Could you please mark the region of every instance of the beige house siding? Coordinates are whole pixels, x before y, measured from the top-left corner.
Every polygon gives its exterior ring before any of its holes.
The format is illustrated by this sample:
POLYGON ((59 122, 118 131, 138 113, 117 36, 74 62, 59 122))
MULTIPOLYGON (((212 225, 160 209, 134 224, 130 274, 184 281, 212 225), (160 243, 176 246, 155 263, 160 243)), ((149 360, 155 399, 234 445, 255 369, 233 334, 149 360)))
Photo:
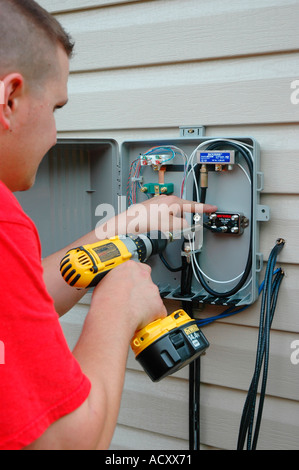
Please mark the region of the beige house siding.
MULTIPOLYGON (((39 0, 40 4, 53 12, 71 33, 76 41, 76 54, 72 62, 69 86, 70 105, 57 114, 59 137, 94 137, 113 138, 118 140, 179 137, 179 125, 205 125, 207 136, 251 136, 261 144, 261 168, 265 175, 265 188, 262 194, 262 203, 271 207, 271 220, 262 226, 260 248, 266 261, 277 237, 284 237, 287 243, 278 260, 286 273, 281 290, 272 329, 270 366, 266 399, 258 449, 299 449, 299 366, 291 363, 292 342, 299 339, 298 287, 299 283, 299 197, 299 104, 295 104, 298 95, 291 85, 299 77, 298 0, 214 0, 210 1, 188 0, 124 1, 118 0, 39 0)), ((206 327, 204 331, 211 344, 207 354, 202 360, 201 417, 201 440, 203 448, 236 449, 241 413, 253 371, 257 340, 260 305, 259 301, 242 314, 206 327)), ((188 367, 158 384, 151 383, 130 353, 119 419, 111 449, 188 449, 188 367)), ((89 302, 89 295, 61 321, 71 348, 76 343, 89 302)), ((177 307, 177 303, 167 301, 169 312, 177 307)))

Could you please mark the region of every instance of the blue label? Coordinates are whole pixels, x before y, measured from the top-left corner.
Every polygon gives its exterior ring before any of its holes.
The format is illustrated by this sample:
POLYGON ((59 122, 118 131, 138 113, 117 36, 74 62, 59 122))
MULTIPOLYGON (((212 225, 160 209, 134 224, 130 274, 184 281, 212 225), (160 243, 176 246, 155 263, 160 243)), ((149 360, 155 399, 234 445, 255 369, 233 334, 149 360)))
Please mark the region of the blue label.
POLYGON ((222 163, 227 164, 231 162, 231 156, 230 152, 200 152, 200 158, 199 163, 222 163))

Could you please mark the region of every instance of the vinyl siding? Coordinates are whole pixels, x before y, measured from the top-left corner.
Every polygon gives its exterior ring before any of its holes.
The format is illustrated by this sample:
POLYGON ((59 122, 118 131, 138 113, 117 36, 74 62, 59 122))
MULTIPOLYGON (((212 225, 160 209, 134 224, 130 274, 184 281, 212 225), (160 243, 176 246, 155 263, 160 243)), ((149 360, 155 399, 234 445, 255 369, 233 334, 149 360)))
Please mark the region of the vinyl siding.
MULTIPOLYGON (((261 145, 261 168, 265 175, 265 186, 261 202, 271 207, 271 220, 262 225, 260 250, 266 260, 277 237, 284 237, 287 243, 278 260, 286 273, 282 286, 272 329, 270 366, 266 399, 258 447, 262 449, 298 449, 299 407, 298 399, 299 367, 291 363, 291 342, 298 340, 299 230, 299 135, 298 130, 299 106, 291 103, 291 83, 299 77, 299 51, 297 26, 299 15, 299 0, 254 0, 241 2, 237 0, 161 0, 153 1, 39 0, 41 5, 52 11, 76 40, 76 54, 71 64, 68 106, 57 114, 59 137, 85 137, 112 138, 120 142, 130 139, 178 138, 180 125, 205 125, 207 136, 253 136, 261 145)), ((201 440, 203 448, 236 449, 238 430, 242 409, 253 371, 257 340, 260 305, 258 301, 244 313, 203 329, 211 344, 202 362, 201 421, 201 440)), ((158 384, 151 384, 130 353, 119 419, 111 449, 188 449, 188 367, 158 384)), ((61 322, 71 348, 76 343, 90 300, 88 295, 61 322)), ((166 301, 170 313, 178 304, 166 301)))

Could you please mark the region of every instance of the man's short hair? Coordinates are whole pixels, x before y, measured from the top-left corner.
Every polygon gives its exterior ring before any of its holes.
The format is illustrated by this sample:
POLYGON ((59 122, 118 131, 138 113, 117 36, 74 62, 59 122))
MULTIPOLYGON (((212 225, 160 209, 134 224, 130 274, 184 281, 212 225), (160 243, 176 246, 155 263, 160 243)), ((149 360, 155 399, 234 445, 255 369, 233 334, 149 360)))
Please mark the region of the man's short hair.
POLYGON ((69 58, 72 55, 74 44, 70 36, 56 19, 36 2, 33 0, 0 0, 0 78, 8 73, 17 72, 22 73, 30 85, 34 82, 41 82, 50 75, 57 72, 55 65, 55 59, 57 51, 59 45, 63 48, 69 58))

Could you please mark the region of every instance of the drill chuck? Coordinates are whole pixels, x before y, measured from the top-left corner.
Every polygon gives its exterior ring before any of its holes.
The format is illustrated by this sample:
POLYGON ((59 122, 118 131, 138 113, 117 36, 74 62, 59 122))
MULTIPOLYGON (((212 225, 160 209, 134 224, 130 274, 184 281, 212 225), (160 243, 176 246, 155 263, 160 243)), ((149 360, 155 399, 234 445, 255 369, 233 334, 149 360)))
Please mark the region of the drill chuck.
POLYGON ((166 237, 163 233, 159 231, 154 231, 156 232, 151 232, 146 235, 145 238, 150 241, 152 247, 151 252, 151 257, 152 255, 161 254, 166 249, 167 245, 171 239, 167 238, 166 237))

